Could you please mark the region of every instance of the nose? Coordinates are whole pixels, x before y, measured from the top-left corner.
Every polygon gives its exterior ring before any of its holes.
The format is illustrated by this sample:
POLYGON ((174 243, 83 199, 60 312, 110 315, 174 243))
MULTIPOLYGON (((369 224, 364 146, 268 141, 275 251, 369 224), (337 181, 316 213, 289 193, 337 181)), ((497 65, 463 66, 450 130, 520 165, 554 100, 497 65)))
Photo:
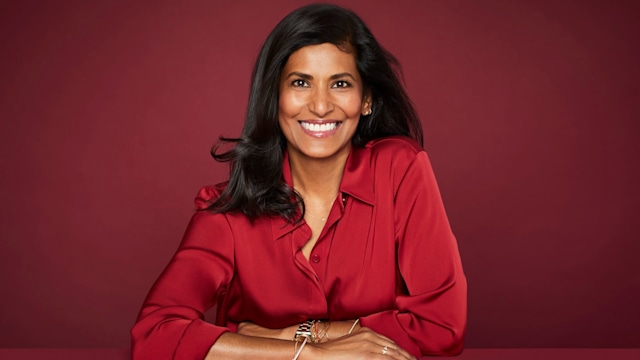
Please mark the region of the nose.
POLYGON ((320 118, 322 118, 328 115, 334 109, 334 105, 332 101, 331 97, 327 90, 319 89, 315 89, 312 94, 309 103, 309 108, 312 113, 320 118))

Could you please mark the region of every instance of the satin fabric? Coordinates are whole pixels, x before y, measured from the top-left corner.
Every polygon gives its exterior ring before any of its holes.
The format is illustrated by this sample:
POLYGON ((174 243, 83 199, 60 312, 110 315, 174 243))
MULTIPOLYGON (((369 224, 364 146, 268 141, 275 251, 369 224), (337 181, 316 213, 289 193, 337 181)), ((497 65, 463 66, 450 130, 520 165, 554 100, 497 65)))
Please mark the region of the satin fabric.
MULTIPOLYGON (((132 331, 133 359, 202 359, 219 336, 227 331, 235 331, 241 321, 251 321, 264 327, 283 328, 309 319, 346 320, 359 318, 362 325, 390 338, 414 355, 453 355, 461 352, 466 323, 466 283, 455 238, 450 228, 427 154, 416 142, 403 137, 391 137, 372 141, 362 148, 353 147, 348 157, 339 193, 320 236, 307 261, 300 250, 312 233, 304 221, 293 225, 278 217, 262 217, 252 222, 239 213, 215 214, 209 211, 196 211, 177 252, 150 291, 132 331), (217 304, 216 324, 205 323, 202 313, 217 304)), ((225 184, 201 188, 196 199, 196 207, 201 210, 218 196, 225 184)), ((284 181, 292 185, 288 161, 283 161, 284 181)))

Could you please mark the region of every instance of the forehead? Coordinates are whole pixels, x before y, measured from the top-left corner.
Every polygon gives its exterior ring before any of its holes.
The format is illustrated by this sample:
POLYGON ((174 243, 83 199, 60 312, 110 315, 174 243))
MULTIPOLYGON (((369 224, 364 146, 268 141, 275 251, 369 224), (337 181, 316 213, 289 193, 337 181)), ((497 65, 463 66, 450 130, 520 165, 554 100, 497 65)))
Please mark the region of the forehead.
POLYGON ((292 53, 284 67, 283 76, 287 76, 291 71, 300 72, 313 75, 313 73, 320 74, 332 74, 344 72, 348 72, 355 76, 358 75, 355 58, 353 52, 348 52, 331 43, 325 43, 321 44, 305 46, 292 53))

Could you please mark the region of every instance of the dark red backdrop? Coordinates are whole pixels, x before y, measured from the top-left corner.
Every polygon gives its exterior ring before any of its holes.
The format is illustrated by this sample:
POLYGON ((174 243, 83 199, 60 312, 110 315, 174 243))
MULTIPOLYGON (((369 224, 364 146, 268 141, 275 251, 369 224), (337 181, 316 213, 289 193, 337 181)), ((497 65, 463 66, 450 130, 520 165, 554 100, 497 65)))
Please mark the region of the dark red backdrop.
MULTIPOLYGON (((381 42, 402 61, 408 89, 426 126, 426 141, 460 247, 469 281, 468 347, 639 347, 640 244, 638 240, 639 180, 639 14, 637 1, 472 1, 361 1, 343 2, 361 14, 381 42)), ((252 63, 264 38, 277 21, 302 1, 243 1, 223 5, 213 1, 11 1, 0 4, 0 203, 0 347, 127 347, 131 326, 145 294, 174 251, 191 214, 192 198, 199 186, 224 179, 227 171, 208 157, 208 150, 218 135, 237 135, 241 128, 252 63)))

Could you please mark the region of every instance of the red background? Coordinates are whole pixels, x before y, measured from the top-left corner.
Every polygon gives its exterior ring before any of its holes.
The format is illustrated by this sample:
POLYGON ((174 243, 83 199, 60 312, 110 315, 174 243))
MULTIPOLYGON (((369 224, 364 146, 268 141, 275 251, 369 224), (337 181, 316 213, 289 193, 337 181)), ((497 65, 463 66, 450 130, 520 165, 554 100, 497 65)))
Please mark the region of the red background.
MULTIPOLYGON (((636 1, 499 1, 340 1, 360 13, 377 37, 403 64, 406 85, 423 121, 427 144, 460 248, 469 282, 468 347, 640 347, 638 332, 640 281, 638 228, 639 128, 639 7, 636 1)), ((284 15, 306 1, 216 1, 11 1, 0 3, 0 287, 0 347, 127 347, 130 327, 146 293, 175 250, 192 211, 192 199, 198 187, 225 179, 227 169, 211 160, 207 152, 219 135, 238 136, 243 119, 252 64, 264 38, 284 15)))

